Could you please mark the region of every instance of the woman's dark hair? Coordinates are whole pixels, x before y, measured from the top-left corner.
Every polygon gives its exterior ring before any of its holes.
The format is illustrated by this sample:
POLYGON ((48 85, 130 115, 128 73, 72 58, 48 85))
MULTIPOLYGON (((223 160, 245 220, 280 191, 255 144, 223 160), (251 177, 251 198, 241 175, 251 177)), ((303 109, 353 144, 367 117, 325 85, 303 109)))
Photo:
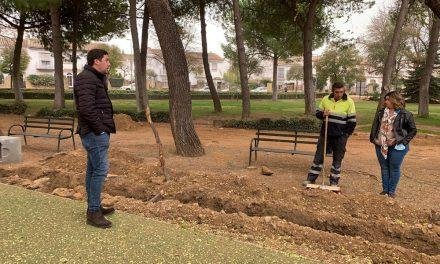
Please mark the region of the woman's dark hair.
POLYGON ((93 66, 95 58, 96 59, 100 60, 105 56, 103 55, 108 55, 108 52, 102 49, 91 49, 87 54, 87 63, 89 66, 93 66))
POLYGON ((384 98, 384 105, 387 98, 393 105, 395 109, 401 109, 405 108, 405 100, 404 98, 399 92, 395 91, 391 91, 386 94, 384 98))

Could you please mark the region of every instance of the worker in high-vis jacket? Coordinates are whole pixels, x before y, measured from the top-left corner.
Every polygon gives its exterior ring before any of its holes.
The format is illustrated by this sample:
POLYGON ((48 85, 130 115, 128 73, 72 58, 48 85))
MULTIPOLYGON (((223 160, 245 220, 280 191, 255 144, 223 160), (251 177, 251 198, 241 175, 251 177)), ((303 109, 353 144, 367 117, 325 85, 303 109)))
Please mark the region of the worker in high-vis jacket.
MULTIPOLYGON (((344 84, 340 82, 335 82, 332 86, 332 93, 326 96, 322 99, 316 112, 316 117, 322 120, 325 120, 325 116, 328 116, 327 147, 326 153, 333 153, 333 160, 330 172, 330 186, 338 186, 341 173, 341 165, 345 154, 347 139, 354 131, 356 124, 356 115, 354 102, 345 92, 344 84)), ((325 124, 323 121, 320 136, 318 140, 317 147, 312 165, 310 169, 306 180, 303 184, 314 184, 322 169, 323 163, 324 140, 325 130, 325 124)))

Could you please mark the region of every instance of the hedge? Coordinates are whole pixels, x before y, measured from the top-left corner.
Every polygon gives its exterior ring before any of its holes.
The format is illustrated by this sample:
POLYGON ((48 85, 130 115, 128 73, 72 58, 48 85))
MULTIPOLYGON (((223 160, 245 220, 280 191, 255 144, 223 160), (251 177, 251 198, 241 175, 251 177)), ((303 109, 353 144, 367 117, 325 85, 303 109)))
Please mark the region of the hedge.
MULTIPOLYGON (((54 91, 50 89, 31 89, 23 91, 23 95, 24 99, 54 99, 54 91)), ((109 97, 112 99, 130 99, 135 100, 136 97, 134 91, 109 90, 109 97)), ((149 99, 155 100, 164 99, 168 99, 169 95, 168 91, 148 91, 148 95, 149 99)), ((241 93, 235 92, 218 92, 220 99, 232 99, 241 100, 241 93)), ((210 100, 211 97, 210 93, 195 91, 191 92, 192 100, 210 100)), ((303 99, 305 94, 286 93, 280 93, 278 96, 279 99, 303 99)), ((12 90, 8 89, 0 89, 0 99, 14 99, 14 94, 12 90)), ((250 96, 251 99, 271 99, 272 95, 269 93, 251 93, 250 96)), ((65 100, 72 100, 73 96, 72 89, 65 89, 65 100)), ((323 97, 326 93, 317 93, 316 96, 318 98, 323 97)))
MULTIPOLYGON (((71 109, 52 110, 52 109, 45 107, 38 111, 35 115, 39 117, 49 116, 60 117, 77 117, 77 113, 75 110, 71 109)), ((120 111, 115 111, 114 114, 124 114, 128 115, 135 121, 145 121, 147 120, 144 112, 139 112, 124 110, 120 111)), ((168 123, 170 120, 168 112, 162 111, 152 112, 151 117, 154 123, 155 122, 168 123)))
POLYGON ((43 86, 50 87, 55 85, 55 79, 53 75, 46 74, 40 75, 32 74, 27 77, 27 79, 32 85, 39 86, 43 86))
POLYGON ((224 127, 232 128, 253 129, 280 130, 278 131, 289 131, 293 130, 308 131, 318 132, 320 129, 320 121, 315 118, 299 118, 281 119, 277 119, 273 120, 268 118, 264 118, 256 120, 216 120, 217 125, 224 127))
POLYGON ((15 114, 19 115, 24 114, 27 108, 27 105, 24 103, 15 103, 7 105, 5 104, 0 104, 0 113, 9 114, 15 114))

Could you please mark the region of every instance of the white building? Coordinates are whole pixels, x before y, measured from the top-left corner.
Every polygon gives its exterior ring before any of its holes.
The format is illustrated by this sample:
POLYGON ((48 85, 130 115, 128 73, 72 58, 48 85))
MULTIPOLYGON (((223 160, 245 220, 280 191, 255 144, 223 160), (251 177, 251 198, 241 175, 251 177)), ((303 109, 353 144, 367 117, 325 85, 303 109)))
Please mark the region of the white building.
MULTIPOLYGON (((27 88, 33 88, 29 82, 26 82, 26 78, 30 75, 41 75, 43 74, 54 75, 54 60, 53 53, 45 49, 37 39, 23 39, 23 48, 28 54, 31 59, 23 77, 27 88)), ((168 88, 168 83, 165 65, 160 49, 151 49, 149 48, 147 52, 147 70, 153 71, 157 77, 149 79, 149 88, 168 88)), ((202 61, 202 57, 200 52, 187 52, 187 57, 190 70, 189 76, 192 87, 198 87, 202 86, 206 83, 202 61)), ((214 82, 217 85, 223 82, 223 73, 226 72, 229 66, 225 59, 214 53, 209 53, 209 62, 214 82)), ((125 77, 127 83, 134 82, 134 63, 132 54, 123 54, 123 66, 117 71, 125 77)), ((65 78, 65 87, 73 87, 72 68, 72 64, 68 55, 64 54, 63 65, 63 70, 65 78)), ((77 64, 78 72, 82 71, 83 66, 87 63, 86 58, 87 51, 93 48, 99 43, 92 43, 87 45, 81 50, 77 50, 77 64)), ((8 46, 14 45, 14 40, 7 38, 0 38, 0 50, 8 46)), ((9 81, 11 77, 7 76, 0 87, 10 87, 9 81)))

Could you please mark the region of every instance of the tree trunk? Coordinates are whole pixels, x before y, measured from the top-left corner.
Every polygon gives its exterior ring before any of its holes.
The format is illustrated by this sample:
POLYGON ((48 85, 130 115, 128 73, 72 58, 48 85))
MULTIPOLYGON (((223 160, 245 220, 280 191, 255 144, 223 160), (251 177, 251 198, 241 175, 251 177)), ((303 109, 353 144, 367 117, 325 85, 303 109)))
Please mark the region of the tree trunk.
POLYGON ((391 78, 392 72, 395 66, 397 53, 401 37, 401 32, 405 19, 407 13, 409 8, 409 4, 410 0, 402 0, 401 6, 395 27, 390 47, 389 48, 387 57, 384 65, 383 74, 382 87, 380 100, 377 109, 377 111, 382 107, 385 94, 390 91, 391 82, 391 78))
POLYGON ((146 106, 148 105, 147 82, 146 76, 147 62, 148 40, 149 19, 149 15, 148 6, 145 4, 144 6, 142 30, 141 43, 140 52, 141 72, 142 86, 142 91, 141 91, 144 97, 144 105, 146 106))
POLYGON ((72 47, 72 74, 73 82, 75 81, 77 74, 77 58, 78 38, 79 17, 79 5, 78 0, 74 0, 73 5, 74 5, 73 22, 73 26, 72 47))
POLYGON ((430 80, 433 70, 434 65, 437 55, 439 41, 440 19, 434 15, 432 26, 430 32, 430 37, 428 49, 426 57, 426 62, 421 78, 419 92, 419 98, 418 115, 421 117, 429 117, 429 92, 430 80))
POLYGON ((275 101, 278 99, 277 79, 277 72, 278 62, 278 58, 277 54, 274 54, 273 61, 273 73, 272 92, 272 100, 275 101))
POLYGON ((13 89, 15 98, 15 102, 19 103, 23 103, 24 102, 23 98, 23 94, 20 85, 20 71, 21 55, 25 26, 24 28, 25 16, 22 12, 20 15, 20 23, 18 27, 17 28, 17 35, 15 43, 13 58, 12 68, 11 75, 12 86, 11 88, 13 89))
POLYGON ((202 56, 205 74, 208 86, 210 91, 214 106, 214 110, 217 114, 218 113, 222 112, 222 108, 218 94, 213 81, 209 65, 207 46, 206 32, 205 9, 205 2, 206 1, 202 0, 200 2, 199 8, 200 14, 201 29, 202 51, 202 56))
POLYGON ((248 75, 247 71, 246 58, 243 33, 241 15, 238 0, 233 0, 234 23, 235 27, 237 49, 239 61, 239 67, 241 87, 242 101, 242 119, 246 120, 246 119, 250 117, 250 94, 248 84, 248 75))
POLYGON ((137 23, 136 0, 129 0, 129 11, 130 27, 132 39, 133 51, 133 55, 135 74, 136 92, 135 90, 137 107, 137 112, 145 112, 145 106, 144 93, 141 91, 145 91, 145 87, 143 87, 144 82, 142 80, 142 75, 140 55, 139 38, 138 36, 137 23))
POLYGON ((61 39, 60 14, 59 5, 53 5, 50 7, 51 21, 51 25, 53 40, 54 67, 55 69, 55 80, 54 103, 53 107, 55 111, 63 108, 65 108, 64 92, 63 69, 63 65, 62 48, 61 39))
POLYGON ((440 18, 440 0, 425 0, 426 5, 431 9, 437 18, 440 18))
POLYGON ((176 148, 177 154, 184 156, 200 156, 204 154, 204 150, 198 137, 195 130, 192 119, 192 113, 190 87, 188 72, 188 67, 182 42, 179 35, 177 27, 167 0, 148 0, 148 7, 159 41, 165 62, 169 87, 170 96, 169 100, 171 128, 176 148))
POLYGON ((304 88, 305 110, 305 115, 311 115, 315 113, 315 88, 313 82, 313 64, 312 60, 313 42, 313 30, 315 19, 315 15, 317 8, 318 0, 311 0, 308 10, 307 17, 303 30, 303 36, 304 56, 303 60, 304 82, 304 88))

